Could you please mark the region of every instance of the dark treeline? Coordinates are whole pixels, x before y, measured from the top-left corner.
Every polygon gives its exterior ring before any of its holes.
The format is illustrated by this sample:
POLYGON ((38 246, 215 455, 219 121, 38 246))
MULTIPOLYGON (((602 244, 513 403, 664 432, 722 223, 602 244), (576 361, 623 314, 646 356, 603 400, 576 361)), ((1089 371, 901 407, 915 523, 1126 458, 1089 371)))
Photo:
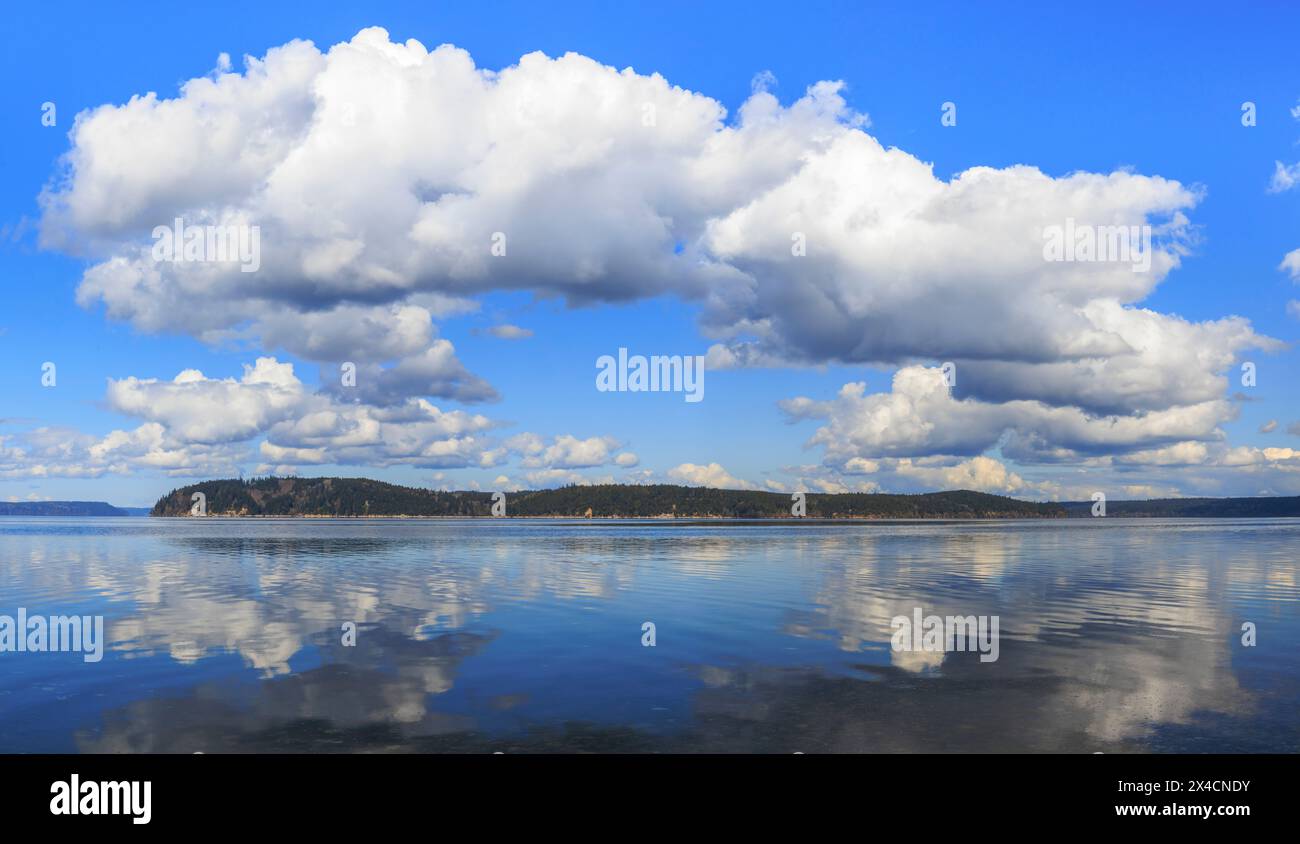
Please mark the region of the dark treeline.
POLYGON ((151 516, 188 516, 191 512, 194 492, 204 494, 207 515, 292 516, 340 516, 344 517, 394 515, 423 516, 469 516, 490 515, 490 493, 464 492, 441 492, 394 485, 367 479, 341 478, 317 478, 305 479, 269 477, 245 480, 232 479, 208 481, 172 491, 154 506, 151 516))
MULTIPOLYGON (((271 478, 214 480, 174 490, 156 503, 152 516, 189 516, 194 492, 205 494, 207 515, 363 517, 367 516, 484 517, 492 515, 492 492, 436 491, 356 478, 271 478)), ((506 493, 506 515, 519 517, 608 518, 791 518, 791 495, 782 493, 664 485, 572 485, 554 489, 506 493)), ((1091 517, 1092 502, 1035 503, 984 493, 963 490, 912 495, 855 493, 806 495, 807 518, 1038 518, 1091 517)), ((1197 498, 1107 502, 1107 517, 1300 517, 1300 497, 1281 498, 1197 498)))
MULTIPOLYGON (((174 490, 158 501, 151 513, 156 516, 187 516, 191 511, 194 492, 205 494, 207 515, 290 516, 416 516, 461 517, 492 515, 492 492, 443 492, 394 485, 367 479, 339 478, 270 478, 210 481, 174 490)), ((506 493, 506 515, 519 517, 732 518, 791 518, 792 498, 786 493, 715 489, 669 485, 597 485, 506 493)), ((870 494, 806 494, 806 515, 810 518, 1028 518, 1061 517, 1066 513, 1060 505, 1033 503, 968 490, 914 495, 870 494)))
MULTIPOLYGON (((1300 497, 1242 497, 1238 498, 1195 498, 1155 499, 1143 501, 1107 501, 1106 515, 1112 517, 1126 517, 1235 518, 1300 517, 1300 497)), ((1089 502, 1067 502, 1062 505, 1070 517, 1090 517, 1093 504, 1089 502)))

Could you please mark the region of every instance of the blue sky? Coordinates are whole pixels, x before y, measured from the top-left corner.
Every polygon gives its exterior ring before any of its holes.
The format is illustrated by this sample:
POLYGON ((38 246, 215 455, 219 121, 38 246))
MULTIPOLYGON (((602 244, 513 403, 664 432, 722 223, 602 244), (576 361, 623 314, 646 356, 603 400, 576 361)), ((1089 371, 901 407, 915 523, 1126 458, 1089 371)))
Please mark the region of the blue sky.
POLYGON ((1024 13, 1009 5, 741 4, 366 4, 351 11, 303 4, 228 3, 199 13, 166 4, 132 13, 90 4, 15 8, 0 56, 5 165, 0 188, 0 355, 0 499, 73 498, 146 505, 171 488, 227 470, 366 475, 415 485, 494 488, 605 480, 692 482, 780 489, 916 491, 965 485, 1028 498, 1186 494, 1300 494, 1297 381, 1295 285, 1282 260, 1300 246, 1300 193, 1277 174, 1300 159, 1300 78, 1294 62, 1295 11, 1276 4, 1243 4, 1222 17, 1112 4, 1024 13), (149 229, 178 215, 197 222, 235 219, 262 226, 264 258, 254 286, 235 275, 202 287, 165 271, 147 304, 139 281, 94 282, 95 268, 149 246, 149 229), (1127 268, 1038 266, 1020 261, 1041 227, 1092 214, 1096 223, 1154 223, 1161 253, 1178 257, 1137 293, 1127 268), (707 355, 705 400, 687 404, 680 393, 600 393, 594 387, 595 359, 624 347, 642 355, 707 355), (371 26, 388 31, 355 49, 374 61, 316 54, 265 82, 288 116, 275 119, 216 69, 226 54, 230 73, 298 38, 325 52, 371 26), (436 360, 383 395, 333 406, 318 390, 347 358, 391 370, 443 340, 436 360), (503 126, 508 69, 547 119, 562 110, 561 144, 503 126), (520 231, 505 270, 452 261, 476 226, 520 231), (205 78, 221 89, 182 119, 155 104, 112 116, 135 95, 177 99, 186 80, 205 78), (363 133, 340 166, 321 115, 345 102, 360 108, 363 133), (460 47, 474 64, 423 75, 405 41, 460 47), (729 130, 743 138, 741 106, 774 95, 776 116, 721 153, 709 146, 729 130), (396 348, 384 316, 403 306, 426 310, 430 328, 396 348), (632 113, 653 99, 661 118, 647 141, 608 110, 621 96, 632 113), (334 314, 327 353, 294 332, 305 314, 334 314), (812 233, 808 264, 772 257, 798 225, 812 233), (392 230, 367 225, 413 193, 425 204, 392 230), (957 384, 945 399, 928 390, 942 360, 957 361, 957 384), (76 115, 105 106, 82 134, 72 134, 76 115), (952 181, 971 168, 993 168, 986 182, 952 181), (487 333, 505 324, 533 332, 521 340, 487 333), (669 85, 690 93, 683 126, 669 85), (329 416, 330 434, 306 431, 300 422, 329 416), (1241 362, 1256 363, 1256 386, 1240 385, 1241 362), (851 382, 866 382, 862 396, 831 401, 851 382), (57 364, 57 386, 41 386, 43 362, 57 364), (258 358, 275 358, 259 376, 239 381, 258 358), (848 315, 819 317, 809 295, 848 315), (1242 126, 1242 103, 1255 103, 1257 125, 1242 126), (372 308, 377 336, 355 339, 372 308), (614 99, 587 110, 594 84, 614 99), (957 125, 941 125, 943 103, 956 104, 957 125), (42 125, 43 103, 55 104, 56 126, 42 125), (550 58, 523 68, 519 59, 538 50, 550 58), (709 101, 727 113, 709 129, 709 101), (808 95, 824 79, 844 87, 808 95), (874 144, 908 158, 876 157, 874 144))

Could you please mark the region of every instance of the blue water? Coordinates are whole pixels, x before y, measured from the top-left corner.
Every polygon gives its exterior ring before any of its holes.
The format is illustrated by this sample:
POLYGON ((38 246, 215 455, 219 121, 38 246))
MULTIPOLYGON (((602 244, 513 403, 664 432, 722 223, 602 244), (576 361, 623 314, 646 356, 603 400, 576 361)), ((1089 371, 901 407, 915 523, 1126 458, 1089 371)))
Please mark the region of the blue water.
POLYGON ((859 752, 961 751, 1158 752, 1300 751, 1300 520, 1132 520, 729 526, 523 520, 247 520, 16 518, 0 518, 0 615, 103 615, 107 642, 101 662, 87 664, 79 653, 0 652, 0 752, 542 751, 859 752), (998 660, 969 651, 894 651, 891 618, 925 614, 999 617, 998 660), (643 623, 654 623, 655 645, 643 646, 643 623), (357 625, 355 646, 342 644, 347 622, 357 625), (1255 645, 1242 642, 1246 622, 1255 625, 1255 645))

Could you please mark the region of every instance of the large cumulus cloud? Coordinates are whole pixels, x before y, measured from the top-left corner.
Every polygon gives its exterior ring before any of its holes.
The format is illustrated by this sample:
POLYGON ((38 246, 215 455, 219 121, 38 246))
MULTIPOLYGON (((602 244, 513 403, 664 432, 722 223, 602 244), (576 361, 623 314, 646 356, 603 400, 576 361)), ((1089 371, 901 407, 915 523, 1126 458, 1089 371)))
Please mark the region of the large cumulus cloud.
MULTIPOLYGON (((370 420, 350 419, 353 433, 388 424, 382 414, 407 414, 418 396, 490 401, 496 392, 467 369, 432 324, 448 306, 490 291, 520 289, 581 304, 674 295, 699 303, 703 330, 718 341, 709 358, 728 366, 839 363, 901 366, 891 392, 869 396, 854 386, 815 409, 830 421, 814 438, 832 465, 879 457, 972 456, 1001 443, 1008 455, 1045 462, 1221 440, 1227 370, 1249 349, 1275 347, 1238 316, 1197 323, 1140 306, 1197 243, 1190 216, 1204 191, 1168 178, 1131 172, 1047 174, 1031 166, 975 167, 946 179, 920 158, 873 138, 834 82, 820 82, 787 106, 760 87, 732 118, 715 99, 674 86, 661 76, 607 67, 582 56, 529 54, 500 72, 482 69, 463 49, 394 42, 377 27, 324 51, 298 40, 186 84, 170 100, 151 93, 80 114, 62 170, 42 196, 44 243, 92 256, 77 297, 147 331, 185 331, 207 341, 236 335, 319 362, 357 361, 370 420), (178 217, 195 224, 259 225, 263 255, 256 273, 226 264, 156 262, 148 233, 178 217), (1150 263, 1045 261, 1044 231, 1069 222, 1083 226, 1151 226, 1150 263), (957 363, 956 389, 935 391, 920 367, 942 360, 957 363)), ((324 445, 287 417, 267 449, 309 460, 324 445)))

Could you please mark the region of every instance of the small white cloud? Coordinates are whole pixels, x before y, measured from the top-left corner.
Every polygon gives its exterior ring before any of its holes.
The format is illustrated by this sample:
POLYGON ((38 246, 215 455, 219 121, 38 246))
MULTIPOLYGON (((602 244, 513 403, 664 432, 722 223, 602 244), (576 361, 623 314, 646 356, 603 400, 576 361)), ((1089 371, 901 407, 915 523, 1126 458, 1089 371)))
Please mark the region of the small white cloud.
POLYGON ((755 485, 734 477, 719 464, 715 462, 705 465, 699 465, 691 463, 684 463, 667 471, 669 477, 688 486, 699 486, 722 489, 756 489, 755 485))
POLYGON ((530 329, 524 328, 510 324, 500 324, 487 329, 487 333, 500 339, 511 340, 520 340, 530 338, 534 336, 534 332, 530 329))
POLYGON ((1288 191, 1300 183, 1300 163, 1287 165, 1278 160, 1275 164, 1275 170, 1268 190, 1273 193, 1288 191))

